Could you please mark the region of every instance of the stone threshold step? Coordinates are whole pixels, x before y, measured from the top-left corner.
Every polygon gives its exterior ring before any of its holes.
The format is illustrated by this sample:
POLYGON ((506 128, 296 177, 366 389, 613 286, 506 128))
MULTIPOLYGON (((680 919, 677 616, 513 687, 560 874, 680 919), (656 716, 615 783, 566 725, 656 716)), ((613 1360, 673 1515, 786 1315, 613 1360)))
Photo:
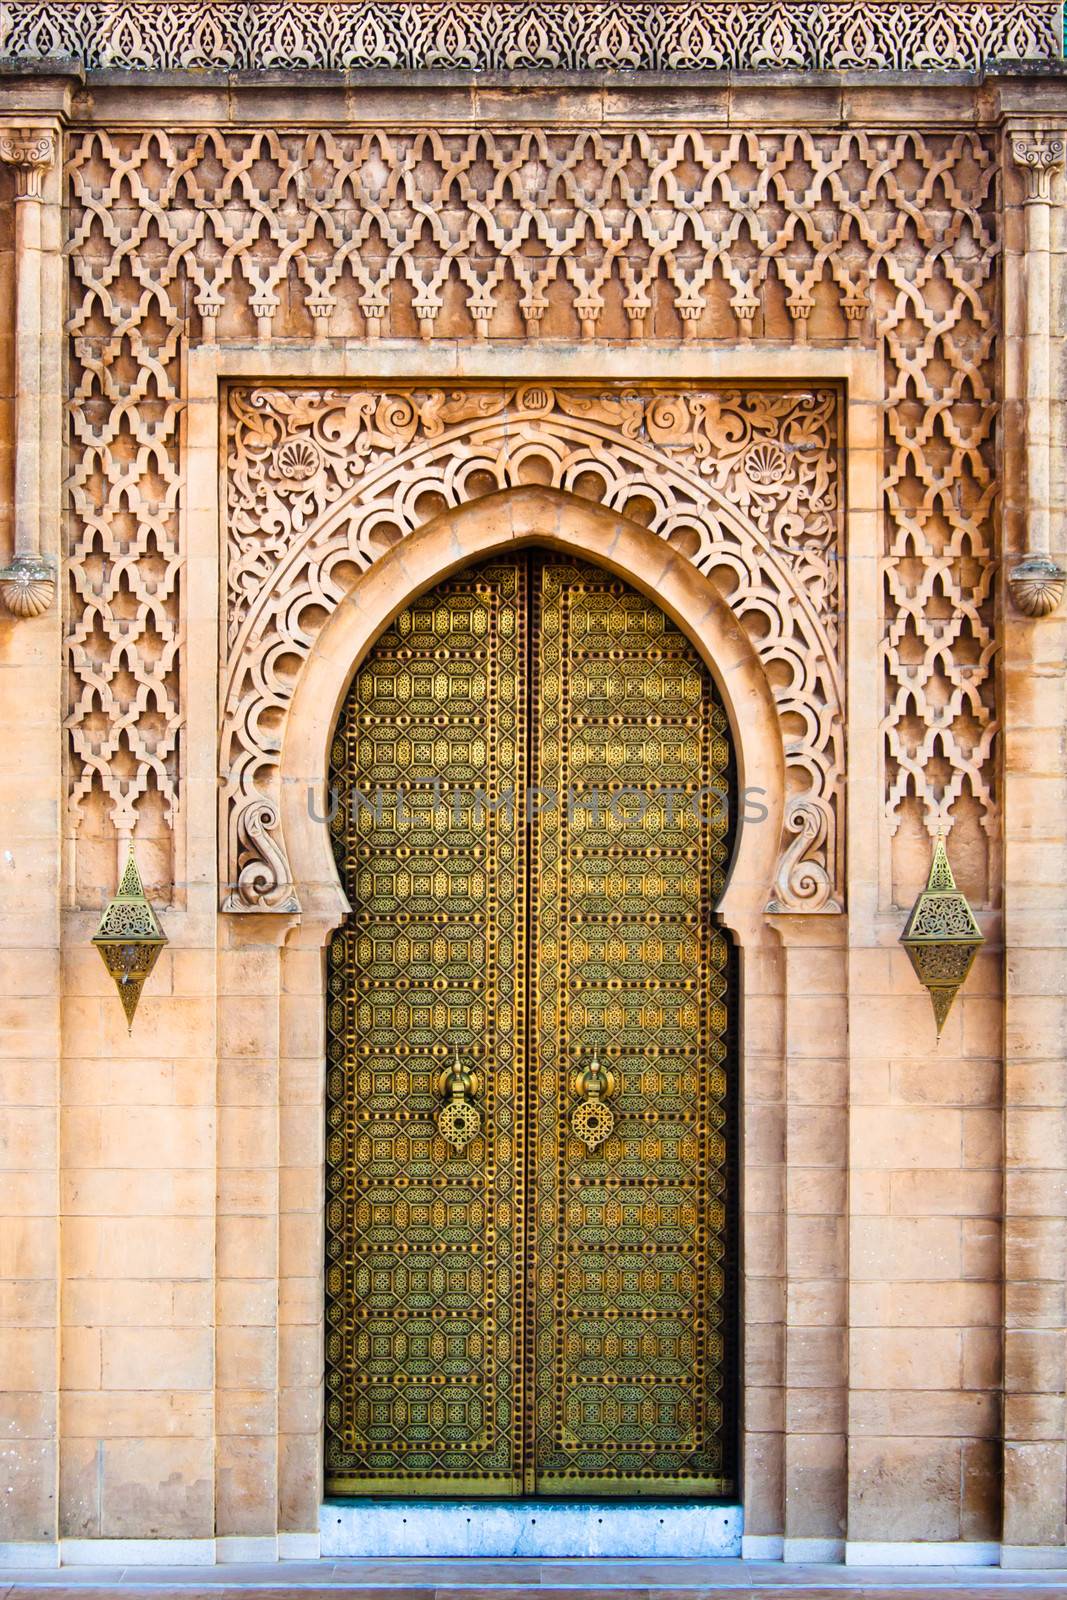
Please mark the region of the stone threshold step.
POLYGON ((711 1563, 695 1561, 575 1561, 551 1566, 531 1560, 490 1564, 500 1573, 495 1582, 484 1562, 335 1562, 325 1561, 251 1567, 163 1569, 86 1567, 0 1574, 0 1600, 88 1600, 105 1594, 127 1600, 334 1600, 341 1594, 357 1595, 359 1600, 573 1600, 737 1600, 897 1600, 945 1600, 960 1595, 975 1600, 1046 1600, 1053 1594, 1067 1595, 1067 1574, 984 1570, 978 1583, 974 1568, 848 1570, 841 1567, 730 1562, 711 1563), (456 1582, 455 1567, 470 1567, 470 1582, 456 1582))

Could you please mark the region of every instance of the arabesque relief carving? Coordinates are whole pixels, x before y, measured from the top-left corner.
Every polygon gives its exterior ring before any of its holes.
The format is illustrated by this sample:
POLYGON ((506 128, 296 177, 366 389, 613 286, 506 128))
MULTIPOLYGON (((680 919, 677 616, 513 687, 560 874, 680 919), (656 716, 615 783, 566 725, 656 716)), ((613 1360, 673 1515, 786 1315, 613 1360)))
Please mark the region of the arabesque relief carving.
POLYGON ((295 909, 298 904, 278 830, 277 765, 287 709, 299 670, 321 625, 361 569, 429 518, 481 495, 533 483, 585 497, 640 520, 717 581, 747 631, 775 689, 788 765, 787 841, 773 893, 776 909, 827 910, 840 904, 839 846, 844 765, 843 686, 840 646, 842 524, 837 391, 682 391, 529 386, 509 388, 378 390, 230 389, 227 448, 227 667, 221 759, 228 910, 295 909))
POLYGON ((1059 55, 1059 8, 1054 0, 792 0, 755 5, 734 0, 671 0, 641 7, 612 0, 503 0, 422 4, 375 0, 146 0, 6 0, 0 23, 0 50, 18 59, 74 58, 87 67, 137 70, 294 68, 495 71, 543 69, 668 71, 918 69, 975 68, 999 58, 1053 60, 1059 55))
MULTIPOLYGON (((965 796, 969 825, 993 831, 992 520, 994 468, 995 154, 983 134, 673 130, 632 132, 317 130, 81 132, 70 136, 72 311, 72 793, 77 812, 93 794, 125 832, 155 789, 171 822, 178 806, 179 505, 183 341, 426 338, 515 340, 685 338, 732 343, 880 340, 884 359, 884 639, 886 810, 891 829, 909 808, 933 835, 954 826, 953 809, 965 796)), ((814 846, 811 817, 796 832, 798 863, 836 845, 814 846)), ((268 849, 271 822, 263 812, 245 822, 268 849)))

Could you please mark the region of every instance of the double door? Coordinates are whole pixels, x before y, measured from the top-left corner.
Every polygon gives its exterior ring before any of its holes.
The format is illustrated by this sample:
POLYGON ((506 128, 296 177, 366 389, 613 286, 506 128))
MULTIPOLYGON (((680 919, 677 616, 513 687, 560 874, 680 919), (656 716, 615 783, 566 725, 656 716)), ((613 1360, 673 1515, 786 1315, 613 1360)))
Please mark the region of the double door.
POLYGON ((470 567, 406 607, 357 671, 335 731, 331 757, 332 839, 353 912, 327 951, 326 1481, 331 1494, 642 1497, 732 1492, 733 1348, 732 1041, 736 1024, 731 949, 712 916, 728 868, 734 808, 728 723, 708 672, 690 643, 657 606, 605 570, 532 549, 470 567))

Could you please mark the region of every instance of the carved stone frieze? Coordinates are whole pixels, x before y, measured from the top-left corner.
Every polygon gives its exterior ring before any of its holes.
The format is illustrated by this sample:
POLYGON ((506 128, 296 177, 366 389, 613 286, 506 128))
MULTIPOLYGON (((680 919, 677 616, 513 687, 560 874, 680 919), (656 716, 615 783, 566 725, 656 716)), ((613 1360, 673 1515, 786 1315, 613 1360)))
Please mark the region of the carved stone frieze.
POLYGON ((719 583, 769 673, 781 717, 790 797, 774 910, 828 910, 840 904, 841 805, 844 773, 842 664, 840 658, 842 524, 837 391, 678 391, 526 385, 515 388, 336 390, 233 388, 229 395, 227 458, 227 557, 228 651, 221 758, 229 910, 292 909, 297 901, 277 828, 277 761, 296 675, 325 618, 360 571, 429 518, 486 493, 534 483, 588 498, 641 521, 719 583))
MULTIPOLYGON (((879 339, 886 378, 883 418, 883 563, 886 809, 891 830, 909 807, 932 834, 951 829, 964 798, 968 825, 992 833, 995 718, 992 627, 996 284, 995 152, 982 133, 652 129, 641 131, 329 129, 88 131, 70 134, 72 313, 71 765, 75 812, 91 794, 104 798, 115 826, 128 832, 149 789, 172 819, 177 805, 181 552, 178 546, 183 341, 428 339, 537 341, 619 339, 792 342, 879 339)), ((284 526, 298 529, 321 466, 306 440, 277 463, 291 485, 284 526)), ((837 842, 814 843, 822 816, 793 817, 797 862, 834 852, 837 842)), ((262 811, 244 824, 269 841, 272 826, 262 811)), ((255 553, 250 548, 241 580, 256 584, 255 553)), ((356 438, 370 449, 374 429, 365 422, 356 438)))
POLYGON ((107 67, 147 71, 217 68, 241 71, 284 68, 494 71, 627 69, 640 71, 974 69, 996 59, 1053 60, 1059 55, 1059 6, 1052 0, 772 0, 670 0, 652 6, 615 0, 451 0, 448 4, 366 0, 113 0, 6 0, 0 25, 0 53, 19 59, 72 57, 90 69, 107 67))

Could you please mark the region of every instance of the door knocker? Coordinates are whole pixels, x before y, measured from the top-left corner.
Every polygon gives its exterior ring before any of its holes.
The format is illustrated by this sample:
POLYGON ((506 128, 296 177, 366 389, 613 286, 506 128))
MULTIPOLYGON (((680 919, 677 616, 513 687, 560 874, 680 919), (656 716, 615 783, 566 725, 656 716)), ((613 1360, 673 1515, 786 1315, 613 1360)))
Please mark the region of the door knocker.
POLYGON ((436 1124, 440 1137, 458 1153, 481 1131, 481 1115, 471 1098, 476 1091, 478 1083, 477 1074, 464 1068, 461 1064, 457 1047, 453 1064, 442 1071, 438 1081, 439 1092, 447 1098, 436 1114, 436 1124))
POLYGON ((571 1124, 573 1133, 592 1152, 610 1136, 615 1126, 615 1115, 605 1099, 615 1091, 615 1075, 600 1063, 597 1051, 594 1046, 592 1063, 578 1071, 574 1079, 574 1087, 581 1100, 572 1113, 571 1124))

